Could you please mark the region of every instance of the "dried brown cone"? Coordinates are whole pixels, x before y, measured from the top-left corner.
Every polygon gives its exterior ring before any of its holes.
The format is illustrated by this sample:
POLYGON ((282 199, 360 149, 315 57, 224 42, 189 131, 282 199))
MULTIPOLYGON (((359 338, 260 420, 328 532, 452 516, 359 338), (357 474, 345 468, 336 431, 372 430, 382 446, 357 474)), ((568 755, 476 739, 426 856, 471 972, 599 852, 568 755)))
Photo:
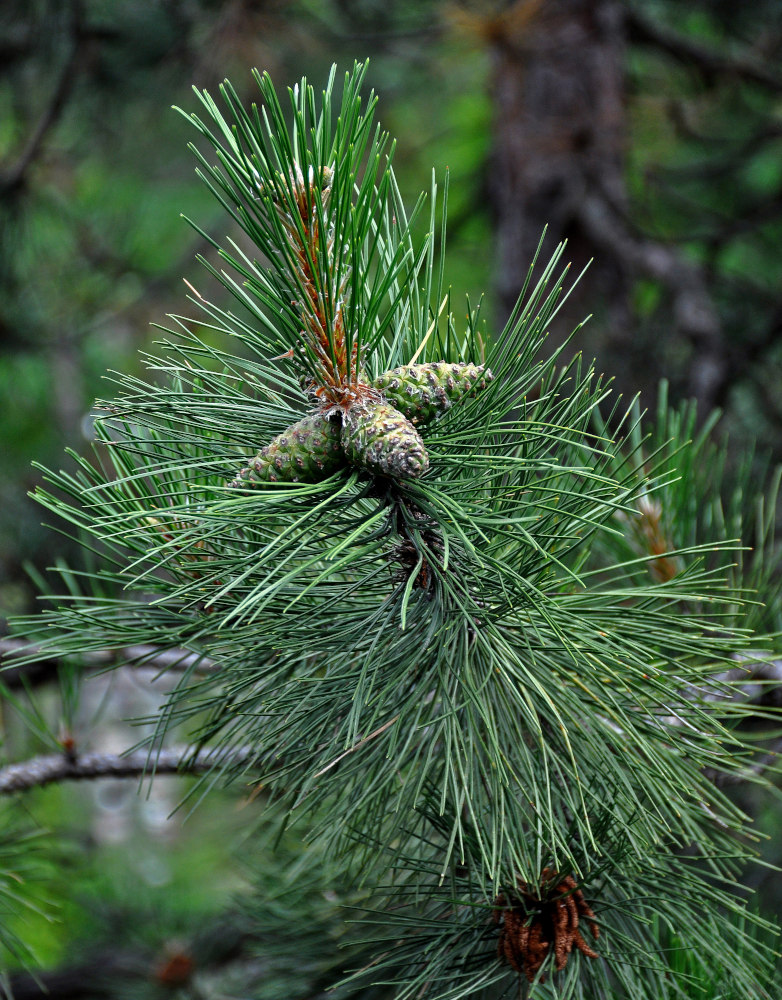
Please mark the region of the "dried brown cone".
MULTIPOLYGON (((533 919, 529 929, 529 934, 524 959, 524 971, 529 981, 533 981, 548 955, 552 943, 544 938, 544 923, 542 919, 533 919)), ((545 981, 545 977, 541 977, 541 981, 545 981)))
MULTIPOLYGON (((546 867, 535 885, 519 880, 514 889, 501 892, 494 901, 493 920, 500 928, 497 951, 498 957, 518 972, 523 972, 529 982, 535 980, 548 956, 553 952, 556 971, 563 971, 574 947, 590 958, 598 958, 598 953, 587 944, 579 928, 582 916, 596 941, 599 937, 599 929, 592 910, 572 876, 561 877, 555 870, 546 867)), ((540 981, 545 982, 545 976, 540 976, 540 981)))

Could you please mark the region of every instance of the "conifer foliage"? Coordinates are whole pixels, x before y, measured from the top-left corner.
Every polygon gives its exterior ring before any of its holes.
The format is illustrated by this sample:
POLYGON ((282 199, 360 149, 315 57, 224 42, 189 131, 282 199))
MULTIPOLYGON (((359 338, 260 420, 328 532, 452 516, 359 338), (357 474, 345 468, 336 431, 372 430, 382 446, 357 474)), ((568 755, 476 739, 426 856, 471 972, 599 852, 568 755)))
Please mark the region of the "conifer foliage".
POLYGON ((218 100, 199 92, 203 112, 187 116, 199 134, 198 168, 235 228, 204 266, 233 296, 236 311, 218 307, 194 289, 195 319, 173 316, 146 381, 120 376, 116 397, 102 406, 94 455, 74 458, 75 470, 48 474, 40 502, 78 529, 102 558, 99 594, 72 597, 24 626, 42 650, 64 654, 144 644, 194 653, 161 714, 153 747, 169 730, 188 731, 195 752, 214 749, 214 777, 264 787, 272 809, 295 821, 365 894, 367 913, 346 912, 367 958, 354 983, 392 983, 399 997, 513 996, 658 1000, 689 995, 670 955, 683 950, 704 965, 729 966, 736 997, 764 996, 773 965, 761 922, 747 912, 734 886, 749 856, 744 818, 715 781, 744 776, 752 754, 740 724, 756 708, 735 697, 735 661, 766 641, 749 630, 744 587, 725 526, 703 497, 697 517, 663 532, 669 504, 696 485, 681 482, 675 457, 697 446, 646 438, 637 406, 622 409, 590 366, 545 355, 545 336, 566 294, 561 246, 546 265, 535 261, 507 329, 485 337, 478 310, 454 311, 444 280, 445 202, 434 185, 408 215, 395 180, 388 137, 373 123, 375 98, 361 96, 366 66, 355 66, 340 91, 334 71, 321 98, 305 80, 281 102, 267 76, 256 74, 261 100, 247 109, 227 81, 218 100), (647 546, 649 511, 656 512, 657 542, 647 546), (220 668, 199 674, 199 656, 220 668))

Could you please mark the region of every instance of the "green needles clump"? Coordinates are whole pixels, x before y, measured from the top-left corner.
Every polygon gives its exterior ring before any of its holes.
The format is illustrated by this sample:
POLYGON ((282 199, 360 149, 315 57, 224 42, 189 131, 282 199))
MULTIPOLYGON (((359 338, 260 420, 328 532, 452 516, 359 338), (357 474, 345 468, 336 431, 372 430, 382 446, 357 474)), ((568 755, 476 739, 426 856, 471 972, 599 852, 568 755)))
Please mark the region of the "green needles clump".
MULTIPOLYGON (((194 295, 198 317, 172 316, 146 380, 122 376, 97 425, 94 455, 74 456, 71 471, 48 472, 37 499, 87 537, 104 562, 84 595, 74 593, 23 626, 44 653, 75 654, 144 644, 192 653, 159 714, 151 752, 171 729, 214 754, 214 776, 262 787, 286 822, 296 817, 327 858, 373 899, 363 930, 364 977, 395 985, 399 997, 467 997, 530 987, 535 997, 668 999, 682 995, 656 942, 653 917, 708 960, 721 955, 742 988, 770 982, 771 948, 749 948, 737 914, 753 922, 735 886, 750 855, 746 819, 720 785, 746 776, 754 751, 741 726, 755 711, 739 689, 735 663, 775 642, 754 625, 735 534, 706 486, 703 442, 663 404, 665 436, 649 436, 639 407, 610 401, 610 389, 582 359, 546 353, 546 336, 569 292, 561 246, 547 263, 535 258, 507 327, 487 338, 478 309, 459 320, 444 282, 445 201, 435 183, 408 214, 395 179, 388 136, 373 123, 376 98, 361 96, 367 66, 355 66, 339 95, 334 72, 320 97, 305 80, 281 102, 268 76, 256 74, 262 103, 246 107, 226 81, 217 100, 198 92, 205 116, 187 115, 203 144, 194 148, 201 176, 247 240, 213 243, 223 264, 203 263, 234 299, 235 312, 194 295), (502 930, 491 917, 507 903, 502 930)), ((767 508, 757 532, 758 561, 773 543, 767 508)), ((769 581, 759 563, 746 579, 769 581)))

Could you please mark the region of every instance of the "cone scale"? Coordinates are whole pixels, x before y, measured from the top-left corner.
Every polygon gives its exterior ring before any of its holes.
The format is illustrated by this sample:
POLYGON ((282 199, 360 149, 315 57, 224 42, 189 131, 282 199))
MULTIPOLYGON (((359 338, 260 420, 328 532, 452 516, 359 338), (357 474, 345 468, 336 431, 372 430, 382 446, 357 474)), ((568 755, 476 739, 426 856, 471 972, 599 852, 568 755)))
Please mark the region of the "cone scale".
POLYGON ((340 446, 340 426, 338 418, 329 418, 318 412, 307 416, 292 425, 274 439, 248 462, 231 483, 230 487, 247 487, 272 482, 316 482, 326 478, 344 464, 344 455, 340 446))
POLYGON ((420 436, 411 422, 393 406, 385 403, 353 405, 343 417, 342 445, 347 458, 351 463, 365 468, 374 473, 399 479, 418 478, 427 471, 429 463, 428 453, 420 436))
POLYGON ((401 366, 379 375, 373 382, 373 387, 380 391, 388 402, 413 424, 417 426, 425 426, 443 414, 461 399, 484 389, 493 376, 489 369, 469 363, 450 363, 442 362, 401 366))

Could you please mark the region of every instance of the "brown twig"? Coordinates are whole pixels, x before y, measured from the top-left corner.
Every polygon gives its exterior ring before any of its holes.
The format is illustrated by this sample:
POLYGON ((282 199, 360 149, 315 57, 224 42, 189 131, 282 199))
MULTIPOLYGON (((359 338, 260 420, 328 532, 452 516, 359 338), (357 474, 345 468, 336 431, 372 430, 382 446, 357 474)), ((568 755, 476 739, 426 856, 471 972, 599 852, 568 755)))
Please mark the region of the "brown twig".
POLYGON ((105 778, 149 778, 162 775, 194 775, 206 773, 222 764, 241 764, 251 759, 254 753, 248 748, 237 748, 225 751, 207 749, 196 751, 190 746, 179 746, 152 751, 136 750, 123 754, 93 752, 71 755, 60 753, 38 756, 0 769, 0 794, 9 794, 68 780, 87 780, 105 778))
POLYGON ((317 779, 339 763, 342 759, 358 750, 364 745, 381 734, 398 720, 399 716, 398 714, 374 731, 351 746, 318 772, 314 775, 317 779))

